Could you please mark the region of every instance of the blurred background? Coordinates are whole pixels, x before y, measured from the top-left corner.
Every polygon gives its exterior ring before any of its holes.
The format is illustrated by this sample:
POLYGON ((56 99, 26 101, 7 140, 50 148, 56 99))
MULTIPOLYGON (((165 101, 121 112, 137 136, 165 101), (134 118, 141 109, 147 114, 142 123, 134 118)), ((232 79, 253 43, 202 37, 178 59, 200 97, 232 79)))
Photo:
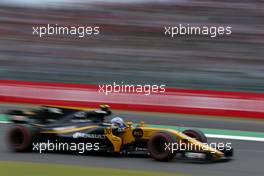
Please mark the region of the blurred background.
MULTIPOLYGON (((230 91, 243 91, 264 92, 264 6, 263 0, 0 0, 0 79, 92 84, 114 84, 112 82, 128 84, 164 84, 170 87, 200 89, 212 89, 230 91), (41 38, 32 34, 34 26, 48 26, 46 24, 62 26, 100 26, 100 35, 79 38, 78 36, 56 35, 41 38), (190 35, 170 37, 164 35, 164 26, 179 26, 179 24, 194 26, 232 26, 232 34, 219 36, 214 38, 208 36, 190 35)), ((179 172, 195 175, 229 175, 236 176, 263 175, 263 163, 264 133, 264 107, 263 94, 237 94, 233 93, 221 95, 188 93, 172 94, 150 98, 123 98, 119 95, 106 97, 104 101, 112 103, 132 103, 124 106, 128 109, 138 106, 144 112, 114 111, 115 115, 137 123, 143 120, 148 124, 168 128, 174 127, 181 130, 185 127, 197 128, 211 135, 209 142, 227 142, 232 141, 232 145, 235 149, 235 159, 227 163, 209 164, 197 164, 178 161, 174 163, 162 163, 135 157, 125 158, 86 156, 78 156, 55 154, 38 155, 37 153, 11 153, 4 141, 9 127, 8 118, 4 114, 9 109, 22 109, 33 108, 32 105, 5 104, 1 102, 16 102, 30 103, 30 99, 41 102, 40 98, 53 103, 59 102, 77 104, 97 100, 95 95, 88 91, 65 89, 56 91, 51 85, 46 91, 44 87, 2 84, 0 88, 0 142, 0 163, 0 175, 46 175, 86 175, 133 175, 152 175, 167 176, 175 175, 179 172), (166 109, 166 106, 176 111, 172 114, 166 113, 148 112, 147 108, 154 109, 166 109), (233 118, 235 112, 249 119, 233 118), (148 174, 136 170, 153 171, 148 174), (223 139, 214 139, 214 135, 218 137, 222 135, 223 139), (215 116, 214 112, 218 112, 221 116, 215 116), (41 165, 36 163, 47 163, 50 165, 41 165), (207 115, 196 115, 202 112, 207 115), (25 163, 16 161, 26 161, 31 163, 25 163), (149 101, 153 104, 143 104, 149 101), (222 114, 229 114, 226 118, 222 114), (254 116, 260 119, 255 121, 254 116), (162 172, 171 172, 170 175, 162 172), (254 163, 249 167, 248 163, 254 163), (184 110, 186 114, 181 114, 184 110)))
POLYGON ((84 0, 55 0, 51 1, 25 0, 1 0, 0 5, 0 79, 10 79, 95 84, 118 82, 138 84, 165 84, 169 87, 176 87, 202 89, 214 89, 244 91, 264 91, 264 57, 264 31, 264 13, 263 2, 251 0, 177 0, 170 1, 140 0, 112 0, 104 1, 96 0, 88 2, 84 0), (48 24, 56 24, 66 26, 85 26, 96 25, 100 26, 100 35, 83 38, 64 36, 52 36, 40 38, 32 35, 32 26, 39 26, 48 24), (206 36, 185 36, 170 38, 164 35, 163 26, 176 26, 182 24, 213 26, 232 26, 232 35, 211 38, 206 36))

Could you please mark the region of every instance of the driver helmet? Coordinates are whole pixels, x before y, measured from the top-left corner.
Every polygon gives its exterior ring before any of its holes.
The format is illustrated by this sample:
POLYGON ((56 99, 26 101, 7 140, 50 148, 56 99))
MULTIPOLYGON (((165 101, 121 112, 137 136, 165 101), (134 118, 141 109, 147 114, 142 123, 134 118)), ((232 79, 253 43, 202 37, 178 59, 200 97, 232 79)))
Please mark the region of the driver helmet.
POLYGON ((121 128, 127 127, 126 126, 124 120, 120 117, 116 117, 112 119, 111 122, 112 124, 117 126, 121 128))

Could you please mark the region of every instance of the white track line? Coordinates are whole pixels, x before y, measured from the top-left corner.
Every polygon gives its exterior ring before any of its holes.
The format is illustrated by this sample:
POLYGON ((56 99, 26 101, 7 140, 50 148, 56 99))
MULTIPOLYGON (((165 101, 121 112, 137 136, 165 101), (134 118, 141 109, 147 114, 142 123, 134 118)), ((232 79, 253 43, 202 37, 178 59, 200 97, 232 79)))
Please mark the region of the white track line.
POLYGON ((206 137, 210 138, 214 138, 229 139, 240 140, 251 141, 264 142, 264 138, 258 137, 241 136, 239 136, 225 135, 213 134, 206 134, 206 137))
POLYGON ((0 123, 10 123, 12 122, 4 121, 0 121, 0 123))

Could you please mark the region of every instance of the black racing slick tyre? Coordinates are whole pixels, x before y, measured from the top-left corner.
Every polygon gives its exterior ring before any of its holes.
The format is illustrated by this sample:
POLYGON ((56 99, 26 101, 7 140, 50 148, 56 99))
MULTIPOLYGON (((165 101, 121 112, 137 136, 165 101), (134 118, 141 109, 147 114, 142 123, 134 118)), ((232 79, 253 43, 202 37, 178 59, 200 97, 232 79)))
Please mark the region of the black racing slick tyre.
POLYGON ((182 132, 182 133, 201 142, 203 143, 207 143, 207 138, 203 132, 197 129, 188 129, 182 132))
POLYGON ((171 146, 177 143, 177 138, 171 134, 166 132, 159 132, 154 134, 150 137, 150 138, 148 142, 148 150, 152 158, 158 161, 168 161, 174 158, 176 152, 172 150, 172 147, 168 147, 168 145, 171 146))
POLYGON ((33 136, 32 134, 32 130, 26 126, 22 125, 13 125, 9 130, 6 137, 8 145, 11 150, 15 152, 24 152, 29 151, 31 146, 32 146, 32 140, 33 136))

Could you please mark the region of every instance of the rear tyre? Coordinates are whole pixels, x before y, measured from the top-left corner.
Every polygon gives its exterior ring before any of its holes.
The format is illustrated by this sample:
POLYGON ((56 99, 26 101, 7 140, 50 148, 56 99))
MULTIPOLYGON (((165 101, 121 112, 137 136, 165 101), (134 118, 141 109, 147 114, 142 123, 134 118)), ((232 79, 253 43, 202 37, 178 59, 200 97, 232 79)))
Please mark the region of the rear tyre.
POLYGON ((19 125, 15 125, 11 127, 7 134, 7 142, 10 149, 15 152, 25 152, 29 150, 32 144, 32 136, 33 138, 30 128, 29 128, 25 126, 19 125))
POLYGON ((153 134, 150 138, 148 142, 148 149, 151 157, 156 160, 159 161, 168 161, 174 158, 176 152, 171 149, 173 144, 176 144, 177 142, 177 138, 171 134, 166 132, 160 132, 153 134), (170 146, 168 149, 165 144, 169 145, 170 146))
POLYGON ((207 143, 207 138, 203 132, 197 129, 189 129, 182 132, 182 133, 201 142, 203 143, 207 143))

